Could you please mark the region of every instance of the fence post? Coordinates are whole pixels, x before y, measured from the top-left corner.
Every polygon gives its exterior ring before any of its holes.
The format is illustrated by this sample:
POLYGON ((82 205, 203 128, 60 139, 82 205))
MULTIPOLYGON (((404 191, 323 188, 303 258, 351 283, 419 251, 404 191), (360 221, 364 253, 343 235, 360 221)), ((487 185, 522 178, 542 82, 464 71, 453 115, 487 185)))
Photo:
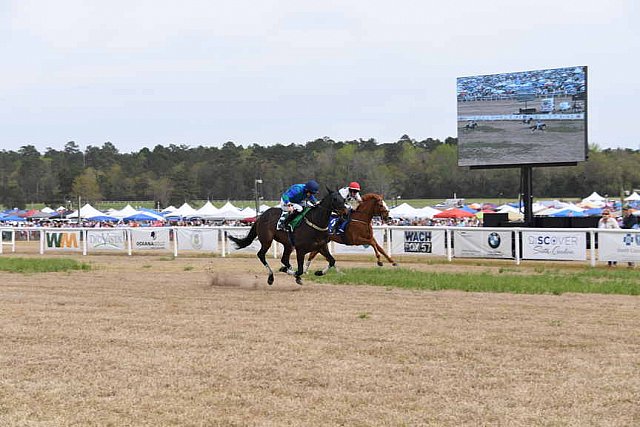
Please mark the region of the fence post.
POLYGON ((516 228, 514 231, 515 254, 516 261, 516 265, 520 265, 521 263, 521 253, 520 249, 521 245, 521 238, 522 236, 520 230, 516 228))
POLYGON ((590 261, 591 267, 595 267, 596 265, 596 255, 595 240, 596 232, 595 234, 595 229, 591 229, 590 232, 590 261))

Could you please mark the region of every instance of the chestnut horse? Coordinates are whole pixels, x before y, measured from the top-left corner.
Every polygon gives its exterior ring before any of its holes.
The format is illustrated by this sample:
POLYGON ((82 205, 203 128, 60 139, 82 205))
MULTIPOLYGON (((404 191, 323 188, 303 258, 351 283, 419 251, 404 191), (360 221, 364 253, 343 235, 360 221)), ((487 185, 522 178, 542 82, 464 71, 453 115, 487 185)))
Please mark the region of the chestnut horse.
MULTIPOLYGON (((348 245, 370 245, 374 250, 377 260, 377 265, 382 267, 381 254, 395 267, 397 264, 378 243, 374 236, 372 224, 372 217, 379 216, 386 222, 389 217, 389 210, 381 195, 373 193, 369 193, 362 196, 362 201, 358 206, 351 214, 350 221, 345 231, 344 235, 338 234, 330 234, 329 239, 338 243, 348 245)), ((313 259, 317 255, 318 251, 310 253, 307 263, 307 269, 313 259)))
MULTIPOLYGON (((279 207, 270 208, 257 218, 247 235, 243 238, 228 236, 236 245, 239 249, 249 246, 257 236, 262 246, 256 255, 269 272, 267 282, 270 286, 274 281, 273 271, 266 260, 266 254, 274 240, 279 242, 285 247, 281 258, 282 266, 279 271, 288 272, 292 269, 289 260, 293 247, 296 251, 298 268, 295 274, 297 284, 302 285, 301 277, 304 272, 304 259, 306 254, 310 252, 319 252, 330 262, 327 269, 335 266, 335 260, 329 251, 327 243, 329 238, 328 228, 331 212, 341 213, 345 210, 345 199, 338 193, 328 189, 329 193, 322 199, 320 203, 304 213, 304 217, 300 224, 289 236, 285 230, 275 230, 282 211, 279 207)), ((319 270, 314 274, 323 275, 326 271, 319 270)))

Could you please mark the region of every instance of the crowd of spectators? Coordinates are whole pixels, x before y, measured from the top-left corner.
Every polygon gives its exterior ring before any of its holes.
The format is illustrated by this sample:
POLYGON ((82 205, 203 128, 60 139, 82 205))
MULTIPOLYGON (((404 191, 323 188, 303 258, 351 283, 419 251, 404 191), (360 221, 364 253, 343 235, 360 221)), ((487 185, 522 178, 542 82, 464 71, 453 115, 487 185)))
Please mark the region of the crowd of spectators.
POLYGON ((477 100, 498 96, 513 97, 525 94, 536 96, 567 95, 577 95, 586 91, 586 76, 582 66, 573 68, 566 68, 498 74, 477 76, 458 78, 457 86, 458 101, 477 100))

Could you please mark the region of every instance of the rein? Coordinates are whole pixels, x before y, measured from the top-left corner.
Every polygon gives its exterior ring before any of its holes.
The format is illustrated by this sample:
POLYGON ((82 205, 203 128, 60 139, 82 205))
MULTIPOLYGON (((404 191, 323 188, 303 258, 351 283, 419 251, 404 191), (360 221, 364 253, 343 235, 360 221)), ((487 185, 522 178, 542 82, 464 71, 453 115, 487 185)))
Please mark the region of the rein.
POLYGON ((328 227, 322 228, 318 226, 313 223, 305 216, 304 219, 305 223, 314 229, 321 232, 328 231, 328 227))

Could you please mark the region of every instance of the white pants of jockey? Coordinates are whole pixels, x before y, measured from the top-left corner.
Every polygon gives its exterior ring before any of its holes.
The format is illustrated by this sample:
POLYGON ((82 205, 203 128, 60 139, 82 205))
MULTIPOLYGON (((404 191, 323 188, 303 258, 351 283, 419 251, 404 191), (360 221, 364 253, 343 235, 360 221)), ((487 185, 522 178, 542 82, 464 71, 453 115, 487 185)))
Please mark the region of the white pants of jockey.
POLYGON ((285 221, 288 216, 295 211, 300 212, 304 209, 300 204, 288 202, 281 200, 280 205, 282 212, 277 224, 277 230, 283 230, 285 221))

